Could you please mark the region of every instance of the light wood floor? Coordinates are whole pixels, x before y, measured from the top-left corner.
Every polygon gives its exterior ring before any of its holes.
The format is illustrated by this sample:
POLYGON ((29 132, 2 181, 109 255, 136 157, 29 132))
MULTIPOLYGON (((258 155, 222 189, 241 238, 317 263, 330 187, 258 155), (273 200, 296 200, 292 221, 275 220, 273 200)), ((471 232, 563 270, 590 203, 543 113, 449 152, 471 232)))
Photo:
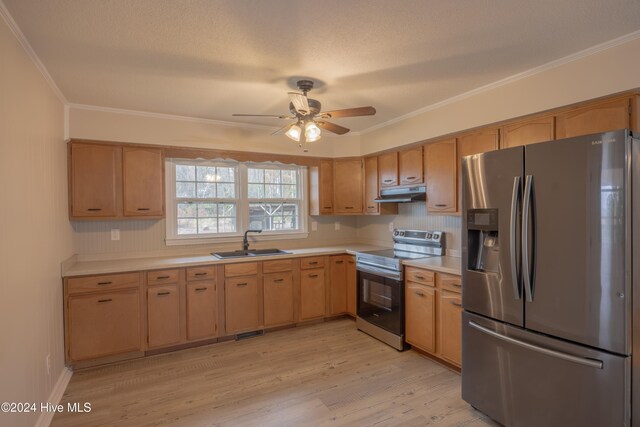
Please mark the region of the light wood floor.
POLYGON ((62 402, 91 402, 93 411, 82 414, 56 414, 52 426, 98 426, 107 425, 130 426, 162 425, 191 426, 479 426, 496 425, 460 399, 460 376, 413 351, 399 352, 356 330, 354 322, 347 318, 329 322, 268 333, 262 336, 175 352, 74 373, 62 402))

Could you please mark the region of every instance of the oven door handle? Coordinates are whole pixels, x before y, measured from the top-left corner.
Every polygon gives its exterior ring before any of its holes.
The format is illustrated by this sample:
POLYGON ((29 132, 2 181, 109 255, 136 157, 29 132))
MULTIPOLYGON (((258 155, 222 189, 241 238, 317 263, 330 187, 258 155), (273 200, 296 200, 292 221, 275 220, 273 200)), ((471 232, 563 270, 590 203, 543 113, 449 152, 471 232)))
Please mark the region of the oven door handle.
POLYGON ((361 261, 356 261, 356 270, 367 273, 380 276, 385 278, 395 280, 402 283, 403 277, 402 271, 398 271, 384 268, 373 264, 361 261))

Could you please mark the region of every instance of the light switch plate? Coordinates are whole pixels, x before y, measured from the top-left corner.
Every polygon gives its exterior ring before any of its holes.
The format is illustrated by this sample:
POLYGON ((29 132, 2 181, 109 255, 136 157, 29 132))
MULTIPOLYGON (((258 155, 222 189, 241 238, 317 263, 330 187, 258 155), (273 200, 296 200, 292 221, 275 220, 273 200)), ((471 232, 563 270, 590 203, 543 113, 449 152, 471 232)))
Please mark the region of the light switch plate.
POLYGON ((116 241, 120 240, 120 229, 111 229, 111 239, 112 241, 116 241))
POLYGON ((315 232, 316 231, 318 230, 318 223, 316 221, 312 221, 311 224, 311 230, 315 232))
POLYGON ((389 230, 391 233, 394 229, 394 224, 395 223, 391 222, 389 224, 389 230))
POLYGON ((335 231, 339 231, 340 229, 340 223, 339 221, 335 221, 334 224, 335 231))

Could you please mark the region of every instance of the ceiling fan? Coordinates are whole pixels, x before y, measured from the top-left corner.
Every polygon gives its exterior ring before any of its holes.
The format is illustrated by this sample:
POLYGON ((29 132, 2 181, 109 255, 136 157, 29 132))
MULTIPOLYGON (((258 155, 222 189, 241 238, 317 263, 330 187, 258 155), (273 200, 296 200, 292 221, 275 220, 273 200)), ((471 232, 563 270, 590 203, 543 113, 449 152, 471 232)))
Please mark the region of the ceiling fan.
POLYGON ((290 115, 235 114, 232 116, 255 117, 269 117, 296 121, 286 125, 271 134, 274 135, 284 132, 290 138, 297 142, 300 142, 300 146, 306 142, 314 142, 321 138, 321 128, 330 132, 340 135, 345 134, 351 130, 349 129, 327 121, 325 120, 333 118, 352 117, 374 115, 377 110, 371 106, 345 109, 331 111, 321 112, 321 104, 318 100, 312 99, 307 97, 307 93, 313 88, 314 82, 310 80, 299 80, 296 85, 302 93, 294 92, 288 92, 291 101, 289 105, 290 115))

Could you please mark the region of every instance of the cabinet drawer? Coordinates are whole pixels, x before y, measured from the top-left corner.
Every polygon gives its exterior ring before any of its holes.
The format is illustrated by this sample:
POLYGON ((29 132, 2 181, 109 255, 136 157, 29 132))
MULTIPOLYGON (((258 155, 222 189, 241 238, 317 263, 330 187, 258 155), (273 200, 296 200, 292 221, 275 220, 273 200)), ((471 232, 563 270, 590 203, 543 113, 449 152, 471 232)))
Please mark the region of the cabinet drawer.
POLYGON ((225 265, 225 277, 245 276, 250 275, 256 275, 258 270, 258 265, 255 261, 251 263, 245 263, 231 264, 225 265))
POLYGON ((140 283, 140 277, 139 273, 128 273, 126 274, 103 275, 97 276, 91 276, 76 278, 71 278, 67 280, 67 291, 68 295, 101 290, 130 288, 138 286, 140 283))
POLYGON ((265 261, 263 264, 263 273, 273 273, 278 272, 289 271, 293 270, 293 259, 281 259, 283 260, 265 261))
POLYGON ((150 285, 169 283, 177 283, 179 280, 179 269, 169 269, 167 270, 162 270, 147 272, 147 284, 150 285))
POLYGON ((440 273, 436 273, 436 284, 441 288, 445 290, 457 293, 461 293, 461 277, 459 276, 452 275, 440 273))
POLYGON ((301 261, 301 269, 310 269, 315 268, 324 267, 325 263, 324 257, 318 256, 320 257, 310 257, 302 258, 301 261))
POLYGON ((411 267, 406 267, 405 273, 406 281, 409 281, 428 285, 433 286, 435 285, 434 280, 434 272, 417 268, 411 267))
POLYGON ((209 280, 216 278, 216 266, 205 266, 203 267, 195 267, 187 268, 187 281, 202 280, 206 279, 209 280))

